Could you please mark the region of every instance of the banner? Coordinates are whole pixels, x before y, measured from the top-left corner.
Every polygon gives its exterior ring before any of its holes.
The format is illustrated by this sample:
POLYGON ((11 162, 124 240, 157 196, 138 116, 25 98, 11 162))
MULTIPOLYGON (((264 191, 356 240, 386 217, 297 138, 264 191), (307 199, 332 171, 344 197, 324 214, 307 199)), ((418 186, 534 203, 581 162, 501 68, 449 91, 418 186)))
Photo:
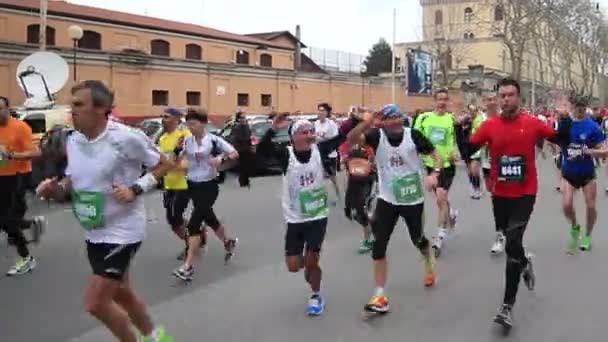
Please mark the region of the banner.
POLYGON ((432 54, 418 50, 411 50, 408 56, 408 83, 407 92, 408 96, 417 95, 422 95, 431 96, 433 87, 432 86, 433 69, 432 54))

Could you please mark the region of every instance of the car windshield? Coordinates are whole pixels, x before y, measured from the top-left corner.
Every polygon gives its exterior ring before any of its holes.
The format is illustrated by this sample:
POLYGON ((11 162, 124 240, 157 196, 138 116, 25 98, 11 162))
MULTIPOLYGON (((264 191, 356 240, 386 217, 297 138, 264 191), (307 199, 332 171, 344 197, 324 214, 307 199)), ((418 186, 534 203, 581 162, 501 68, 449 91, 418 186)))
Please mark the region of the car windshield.
POLYGON ((149 137, 151 137, 161 128, 161 124, 159 122, 153 121, 143 121, 140 127, 145 134, 149 137))
MULTIPOLYGON (((257 122, 250 125, 251 129, 252 135, 260 139, 261 139, 272 126, 272 122, 268 121, 269 122, 257 122)), ((288 133, 288 129, 283 129, 276 132, 272 140, 276 142, 287 142, 289 139, 288 133)))

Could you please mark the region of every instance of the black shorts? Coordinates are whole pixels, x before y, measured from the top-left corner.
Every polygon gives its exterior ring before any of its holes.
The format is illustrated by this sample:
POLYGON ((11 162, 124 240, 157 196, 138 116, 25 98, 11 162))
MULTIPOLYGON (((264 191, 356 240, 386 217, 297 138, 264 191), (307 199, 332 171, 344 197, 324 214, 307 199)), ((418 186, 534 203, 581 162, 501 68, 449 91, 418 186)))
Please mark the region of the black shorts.
POLYGON ((320 253, 325 235, 328 221, 326 217, 322 219, 300 223, 288 223, 285 238, 285 252, 286 256, 302 256, 303 254, 304 248, 306 248, 306 252, 320 253))
POLYGON ((337 158, 327 158, 322 161, 326 177, 331 177, 336 176, 337 170, 338 165, 337 158))
MULTIPOLYGON (((447 192, 450 189, 454 179, 456 171, 456 167, 453 165, 446 168, 443 168, 440 173, 438 179, 438 183, 437 188, 441 188, 446 190, 447 192)), ((430 175, 434 170, 433 168, 427 167, 427 174, 430 175)))
POLYGON ((489 178, 491 174, 491 169, 487 168, 482 168, 482 171, 484 178, 489 178))
POLYGON ((167 221, 171 227, 178 227, 184 225, 184 219, 183 215, 188 205, 190 198, 188 190, 166 190, 163 194, 163 205, 166 211, 166 217, 167 221))
POLYGON ((584 187, 588 184, 596 179, 596 177, 595 173, 591 174, 583 175, 579 175, 569 174, 562 172, 562 175, 563 179, 567 181, 570 185, 576 189, 579 189, 584 187))
POLYGON ((92 243, 88 241, 86 243, 89 262, 92 268, 93 274, 103 277, 119 281, 123 280, 125 275, 128 273, 128 269, 132 259, 138 250, 141 244, 141 242, 130 244, 92 243))
POLYGON ((372 230, 375 240, 373 245, 372 256, 374 260, 384 259, 386 255, 387 246, 399 218, 403 218, 409 231, 410 238, 415 246, 421 250, 425 250, 428 246, 428 240, 425 238, 423 229, 424 225, 423 223, 424 203, 409 206, 403 205, 395 205, 378 198, 372 222, 372 230))

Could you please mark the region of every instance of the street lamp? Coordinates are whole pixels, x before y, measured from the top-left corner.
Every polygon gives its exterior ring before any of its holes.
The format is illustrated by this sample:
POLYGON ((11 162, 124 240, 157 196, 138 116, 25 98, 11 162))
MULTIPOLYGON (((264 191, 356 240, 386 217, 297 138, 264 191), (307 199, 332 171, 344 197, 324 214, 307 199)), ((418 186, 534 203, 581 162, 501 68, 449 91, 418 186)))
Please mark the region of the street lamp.
POLYGON ((68 29, 68 36, 72 39, 73 43, 73 79, 75 83, 77 80, 77 55, 78 41, 82 38, 84 33, 82 28, 80 26, 76 25, 71 25, 68 29))
POLYGON ((365 64, 361 64, 360 68, 361 86, 361 105, 364 106, 365 106, 364 88, 365 84, 364 85, 365 78, 365 74, 367 71, 367 67, 365 64))

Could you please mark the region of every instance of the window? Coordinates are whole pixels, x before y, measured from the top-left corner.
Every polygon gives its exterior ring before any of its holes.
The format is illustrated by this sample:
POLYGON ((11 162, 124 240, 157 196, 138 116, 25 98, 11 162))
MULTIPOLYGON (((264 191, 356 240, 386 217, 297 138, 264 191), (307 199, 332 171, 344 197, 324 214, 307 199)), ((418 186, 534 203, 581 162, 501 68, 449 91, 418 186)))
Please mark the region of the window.
POLYGON ((471 20, 473 16, 473 12, 472 8, 468 7, 464 9, 464 21, 467 23, 471 22, 471 20))
POLYGON ((170 55, 170 43, 164 40, 158 39, 156 39, 151 41, 150 52, 151 50, 151 55, 169 57, 170 55))
POLYGON ((98 32, 88 30, 84 30, 82 38, 78 41, 78 48, 97 50, 101 50, 101 34, 97 33, 98 32))
POLYGON ((465 32, 464 35, 464 39, 466 40, 470 40, 474 39, 474 34, 470 32, 465 32))
POLYGON ((272 95, 268 94, 262 94, 261 97, 261 105, 264 107, 271 107, 272 105, 272 95))
POLYGON ((33 135, 34 134, 42 134, 47 132, 46 125, 46 118, 45 114, 41 113, 34 113, 26 115, 23 121, 29 125, 32 130, 33 135))
POLYGON ((188 91, 186 94, 186 101, 188 106, 200 106, 201 100, 201 92, 195 91, 188 91))
POLYGON ((242 93, 238 93, 240 94, 237 94, 237 105, 241 107, 248 107, 249 105, 249 94, 242 93))
POLYGON ((260 57, 260 66, 265 67, 272 67, 272 55, 268 54, 262 54, 260 57))
POLYGON ((198 60, 202 60, 202 49, 199 45, 193 44, 187 44, 186 47, 186 59, 198 60))
POLYGON ((504 9, 503 5, 497 5, 494 9, 494 20, 496 21, 500 21, 504 20, 504 9))
POLYGON ((238 50, 237 52, 236 59, 236 63, 239 64, 244 64, 248 65, 249 63, 249 53, 246 51, 242 50, 238 50))
POLYGON ((437 10, 435 13, 435 25, 442 25, 443 23, 443 15, 441 10, 437 10))
POLYGON ((155 106, 167 106, 169 102, 169 92, 166 90, 153 90, 152 93, 152 104, 155 106))
MULTIPOLYGON (((36 24, 32 24, 27 27, 27 44, 39 44, 40 25, 36 24)), ((48 26, 46 28, 46 45, 51 46, 55 46, 55 28, 48 26)))

